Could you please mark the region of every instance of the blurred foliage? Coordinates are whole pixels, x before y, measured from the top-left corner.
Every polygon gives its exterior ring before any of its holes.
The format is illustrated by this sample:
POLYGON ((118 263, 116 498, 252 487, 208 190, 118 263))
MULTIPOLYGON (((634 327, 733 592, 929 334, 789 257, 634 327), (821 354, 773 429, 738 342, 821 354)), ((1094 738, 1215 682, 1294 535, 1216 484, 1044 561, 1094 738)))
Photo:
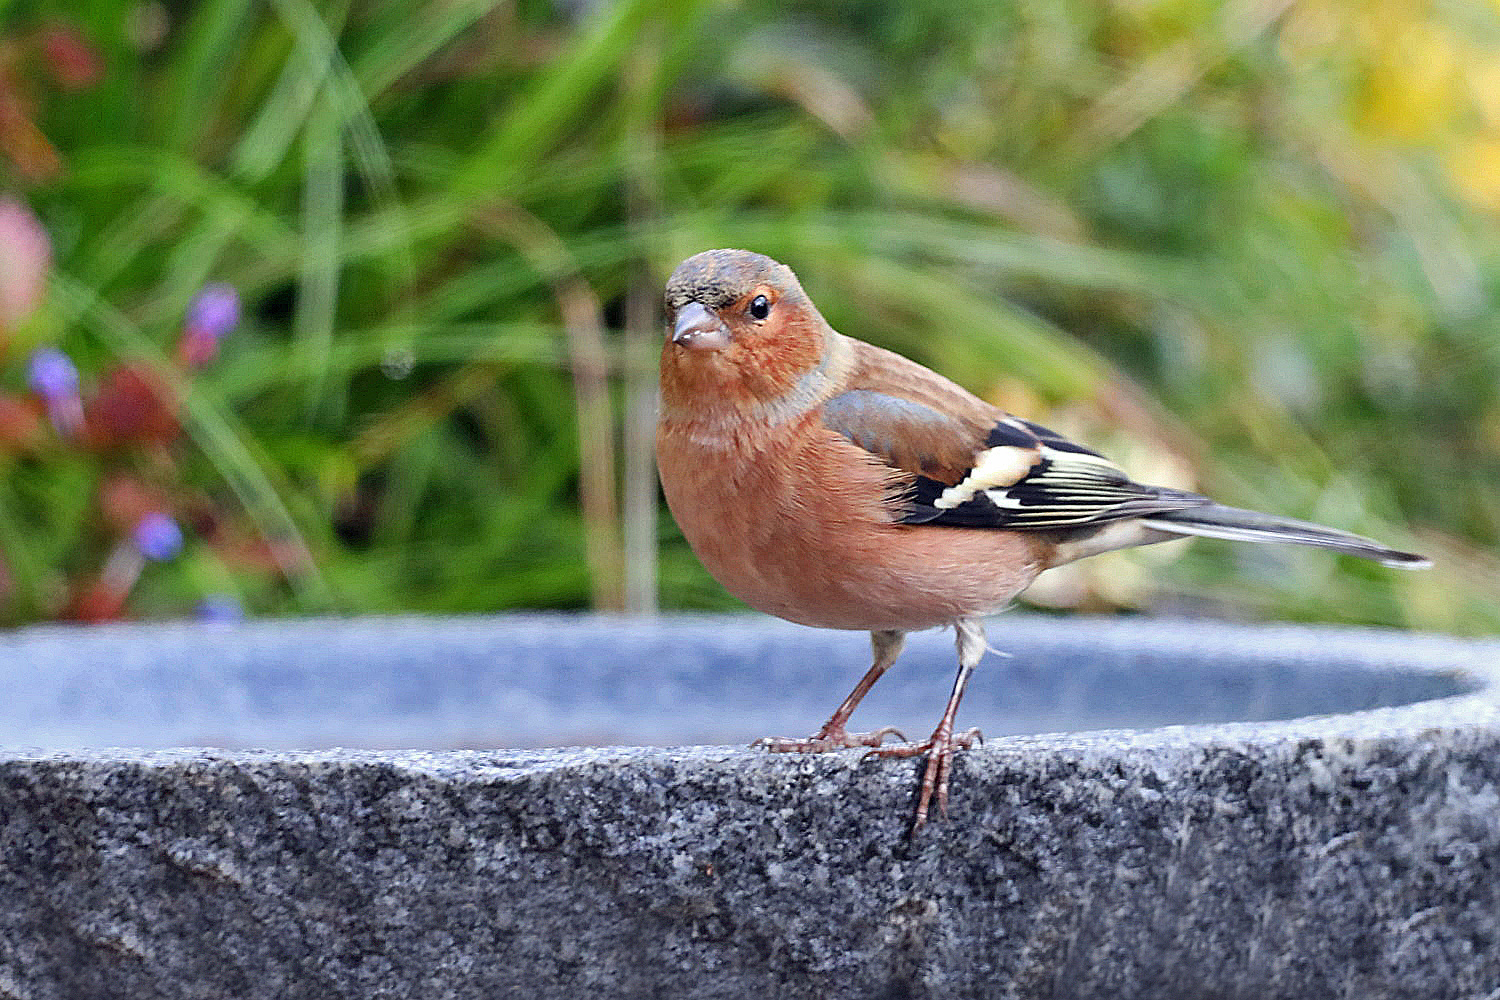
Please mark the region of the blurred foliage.
POLYGON ((44 299, 3 331, 7 407, 26 398, 26 358, 46 343, 68 351, 96 408, 120 365, 158 386, 177 423, 164 439, 103 450, 0 419, 4 621, 62 616, 131 530, 109 503, 121 490, 185 525, 182 555, 142 569, 127 609, 137 617, 182 614, 205 593, 233 593, 254 613, 584 607, 730 607, 658 506, 648 456, 659 284, 678 259, 708 246, 747 246, 791 263, 836 328, 912 355, 1009 408, 1094 442, 1141 478, 1197 486, 1228 502, 1321 521, 1429 552, 1439 568, 1407 575, 1321 553, 1200 541, 1102 557, 1046 576, 1033 595, 1042 604, 1399 624, 1471 633, 1500 630, 1500 346, 1493 303, 1500 266, 1500 11, 1477 0, 1116 0, 740 3, 624 0, 557 3, 100 0, 86 5, 0 0, 0 184, 41 220, 53 256, 44 299), (246 314, 214 363, 184 373, 168 355, 192 296, 212 281, 238 288, 246 314))

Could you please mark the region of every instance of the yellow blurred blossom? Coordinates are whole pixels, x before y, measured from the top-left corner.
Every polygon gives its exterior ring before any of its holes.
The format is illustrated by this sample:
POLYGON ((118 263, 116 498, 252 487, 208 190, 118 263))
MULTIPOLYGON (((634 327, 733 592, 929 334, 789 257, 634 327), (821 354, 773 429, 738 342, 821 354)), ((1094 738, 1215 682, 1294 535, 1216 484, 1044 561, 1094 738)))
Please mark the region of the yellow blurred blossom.
MULTIPOLYGON (((1465 70, 1472 97, 1486 124, 1492 129, 1500 129, 1500 50, 1475 57, 1465 70)), ((1500 5, 1500 0, 1495 1, 1500 5)))
POLYGON ((1374 44, 1359 123, 1367 131, 1393 140, 1413 142, 1428 141, 1445 133, 1468 108, 1462 71, 1464 56, 1452 33, 1443 25, 1426 21, 1373 18, 1363 24, 1363 32, 1374 44))
POLYGON ((1500 135, 1491 135, 1465 143, 1453 151, 1447 162, 1449 172, 1462 195, 1475 205, 1500 213, 1500 135))

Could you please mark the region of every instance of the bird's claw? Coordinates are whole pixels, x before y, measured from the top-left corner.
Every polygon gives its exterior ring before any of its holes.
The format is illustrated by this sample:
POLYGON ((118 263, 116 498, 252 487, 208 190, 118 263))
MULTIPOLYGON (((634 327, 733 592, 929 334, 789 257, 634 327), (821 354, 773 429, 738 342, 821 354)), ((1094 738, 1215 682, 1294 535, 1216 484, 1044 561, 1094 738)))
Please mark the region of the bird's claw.
POLYGON ((983 744, 983 734, 977 727, 960 734, 951 734, 941 726, 928 740, 920 743, 907 743, 871 749, 865 755, 866 759, 871 757, 888 758, 909 758, 925 754, 927 758, 920 790, 918 806, 911 831, 913 836, 926 824, 932 799, 936 795, 939 815, 945 817, 948 799, 949 776, 954 753, 960 749, 971 749, 976 743, 983 744))
MULTIPOLYGON (((906 758, 927 754, 935 748, 940 740, 939 734, 935 734, 927 740, 918 743, 906 742, 889 746, 879 746, 866 752, 866 757, 906 758)), ((950 750, 963 749, 971 749, 975 744, 982 745, 984 741, 983 732, 976 726, 963 733, 947 736, 947 743, 950 750)))
POLYGON ((878 748, 870 752, 877 752, 887 736, 893 736, 905 743, 906 737, 894 726, 886 726, 866 733, 849 733, 842 728, 834 729, 825 728, 816 735, 802 739, 779 737, 765 737, 752 742, 751 747, 774 753, 802 752, 817 753, 860 747, 878 748))

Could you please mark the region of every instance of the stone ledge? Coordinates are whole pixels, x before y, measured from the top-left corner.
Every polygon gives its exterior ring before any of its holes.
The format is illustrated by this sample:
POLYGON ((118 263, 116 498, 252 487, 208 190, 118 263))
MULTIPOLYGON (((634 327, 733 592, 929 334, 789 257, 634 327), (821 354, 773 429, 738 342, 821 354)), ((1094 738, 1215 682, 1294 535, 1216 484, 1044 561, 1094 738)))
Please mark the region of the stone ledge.
MULTIPOLYGON (((1487 997, 1500 987, 1500 721, 1492 644, 1376 633, 1018 621, 992 630, 1015 658, 996 670, 1012 696, 1057 689, 1055 670, 1082 663, 1106 681, 1070 695, 1086 717, 1134 676, 1162 681, 1197 666, 1237 708, 1269 705, 1265 678, 1327 700, 1330 689, 1363 711, 1278 721, 1009 737, 958 758, 950 818, 907 840, 918 764, 862 760, 859 753, 777 758, 735 748, 431 751, 13 750, 0 754, 0 997, 746 997, 1487 997), (1448 694, 1403 706, 1394 695, 1448 694)), ((498 657, 516 621, 406 621, 234 628, 212 639, 190 628, 21 634, 0 651, 0 683, 81 682, 76 662, 47 675, 35 642, 56 656, 101 654, 129 673, 128 646, 175 684, 175 649, 220 648, 229 664, 271 649, 310 649, 318 662, 382 634, 394 663, 405 645, 456 650, 459 632, 498 657)), ((740 622, 650 625, 522 619, 523 629, 553 629, 549 650, 592 651, 597 660, 677 646, 785 653, 807 636, 810 668, 858 676, 863 640, 740 622), (832 648, 855 666, 826 665, 832 648)), ((806 731, 832 706, 782 684, 740 683, 718 708, 732 712, 744 692, 793 701, 806 731)), ((102 703, 79 687, 55 709, 102 703)), ((255 711, 225 722, 248 740, 255 711)), ((633 669, 648 679, 669 657, 633 669)), ((294 657, 261 667, 290 671, 294 657)))

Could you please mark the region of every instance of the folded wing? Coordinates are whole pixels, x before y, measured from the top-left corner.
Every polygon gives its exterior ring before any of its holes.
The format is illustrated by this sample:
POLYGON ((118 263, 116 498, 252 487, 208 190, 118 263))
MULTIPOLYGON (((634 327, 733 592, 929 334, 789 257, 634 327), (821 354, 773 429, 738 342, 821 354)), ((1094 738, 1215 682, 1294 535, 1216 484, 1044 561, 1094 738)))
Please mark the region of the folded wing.
POLYGON ((1044 427, 1010 415, 899 356, 859 343, 860 354, 848 388, 824 403, 823 423, 898 472, 897 515, 901 522, 1019 530, 1064 530, 1146 515, 1179 511, 1211 502, 1195 494, 1134 483, 1116 464, 1044 427))
POLYGON ((823 423, 890 467, 894 474, 893 515, 902 523, 1057 533, 1059 562, 1110 549, 1193 535, 1241 541, 1288 543, 1325 548, 1405 569, 1430 565, 1424 557, 1391 549, 1364 537, 1307 522, 1226 507, 1194 493, 1133 482, 1119 467, 1094 451, 1038 424, 1007 414, 899 356, 863 344, 850 387, 824 404, 823 423), (1133 523, 1105 532, 1103 527, 1126 520, 1133 523))

